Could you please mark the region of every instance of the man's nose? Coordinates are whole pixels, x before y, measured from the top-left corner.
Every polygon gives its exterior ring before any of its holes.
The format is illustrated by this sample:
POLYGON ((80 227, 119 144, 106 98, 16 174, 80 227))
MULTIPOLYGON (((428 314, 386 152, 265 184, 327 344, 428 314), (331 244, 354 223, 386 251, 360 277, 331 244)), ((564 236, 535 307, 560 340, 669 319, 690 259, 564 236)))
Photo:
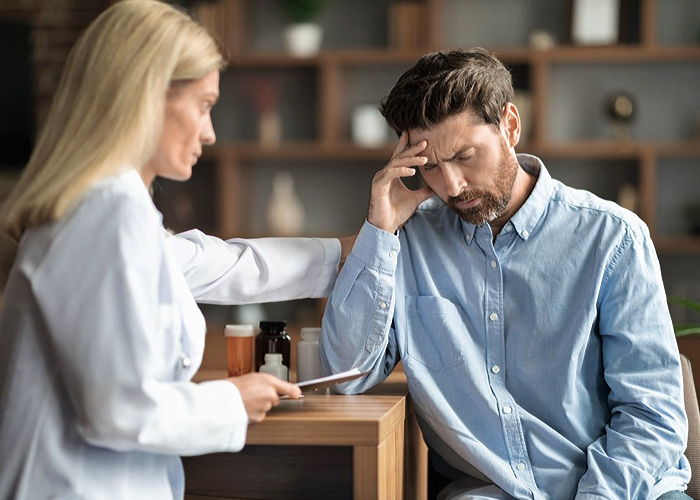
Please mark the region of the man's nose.
POLYGON ((443 177, 446 191, 449 196, 454 197, 459 195, 467 185, 466 181, 463 177, 459 169, 445 162, 441 167, 443 177))

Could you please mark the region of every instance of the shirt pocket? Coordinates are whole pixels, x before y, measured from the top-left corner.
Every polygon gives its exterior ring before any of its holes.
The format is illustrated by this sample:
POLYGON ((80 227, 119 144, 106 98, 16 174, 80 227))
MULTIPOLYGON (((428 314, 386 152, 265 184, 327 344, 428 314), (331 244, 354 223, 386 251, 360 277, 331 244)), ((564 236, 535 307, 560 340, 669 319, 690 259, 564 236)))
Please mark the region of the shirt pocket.
POLYGON ((440 297, 426 296, 406 296, 406 351, 408 356, 433 371, 441 371, 463 363, 466 359, 465 346, 468 333, 460 314, 457 306, 449 300, 440 297))

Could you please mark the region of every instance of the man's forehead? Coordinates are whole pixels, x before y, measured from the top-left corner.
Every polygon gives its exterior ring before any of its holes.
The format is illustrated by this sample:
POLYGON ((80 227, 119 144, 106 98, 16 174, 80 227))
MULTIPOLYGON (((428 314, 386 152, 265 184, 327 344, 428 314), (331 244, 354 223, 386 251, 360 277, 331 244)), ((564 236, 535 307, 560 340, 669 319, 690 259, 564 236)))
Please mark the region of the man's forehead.
POLYGON ((427 128, 418 128, 409 130, 409 146, 413 146, 422 140, 429 138, 433 140, 437 139, 442 141, 446 140, 451 142, 458 138, 460 143, 466 142, 470 142, 465 133, 471 130, 464 130, 467 128, 477 127, 481 125, 486 125, 482 120, 469 110, 467 111, 451 116, 439 123, 427 128))

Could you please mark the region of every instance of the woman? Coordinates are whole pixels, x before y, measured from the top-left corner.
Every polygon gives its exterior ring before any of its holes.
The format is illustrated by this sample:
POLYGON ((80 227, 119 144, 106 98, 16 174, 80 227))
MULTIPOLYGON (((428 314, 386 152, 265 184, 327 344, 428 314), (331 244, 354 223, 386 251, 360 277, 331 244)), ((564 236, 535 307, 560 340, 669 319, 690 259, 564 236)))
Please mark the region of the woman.
POLYGON ((242 449, 248 422, 259 422, 281 396, 299 397, 298 387, 260 373, 200 384, 189 382, 203 357, 205 322, 194 302, 243 303, 326 295, 335 277, 341 248, 337 240, 292 239, 224 242, 192 230, 179 237, 167 237, 147 189, 156 176, 186 181, 204 145, 216 141, 209 113, 217 98, 219 73, 225 62, 205 30, 180 11, 154 0, 127 0, 113 5, 91 24, 71 52, 48 117, 26 169, 2 211, 0 229, 19 242, 0 318, 0 499, 85 498, 171 499, 184 497, 184 478, 179 456, 242 449))

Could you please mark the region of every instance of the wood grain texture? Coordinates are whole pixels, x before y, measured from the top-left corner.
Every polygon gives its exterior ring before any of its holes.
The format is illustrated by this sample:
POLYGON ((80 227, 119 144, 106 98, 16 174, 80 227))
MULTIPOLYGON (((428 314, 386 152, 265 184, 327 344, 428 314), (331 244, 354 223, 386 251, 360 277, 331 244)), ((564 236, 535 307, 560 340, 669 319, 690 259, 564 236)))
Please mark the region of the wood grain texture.
MULTIPOLYGON (((425 500, 427 493, 427 450, 413 413, 413 406, 408 396, 405 377, 401 370, 396 370, 385 382, 362 395, 349 396, 326 394, 310 394, 299 400, 282 400, 280 405, 272 410, 264 421, 249 428, 245 448, 241 453, 223 453, 184 458, 188 499, 221 498, 277 499, 317 498, 332 499, 351 498, 364 500, 403 499, 425 500), (311 475, 319 479, 309 482, 303 479, 311 475)), ((212 370, 199 372, 194 379, 199 381, 223 378, 226 371, 212 370)))

